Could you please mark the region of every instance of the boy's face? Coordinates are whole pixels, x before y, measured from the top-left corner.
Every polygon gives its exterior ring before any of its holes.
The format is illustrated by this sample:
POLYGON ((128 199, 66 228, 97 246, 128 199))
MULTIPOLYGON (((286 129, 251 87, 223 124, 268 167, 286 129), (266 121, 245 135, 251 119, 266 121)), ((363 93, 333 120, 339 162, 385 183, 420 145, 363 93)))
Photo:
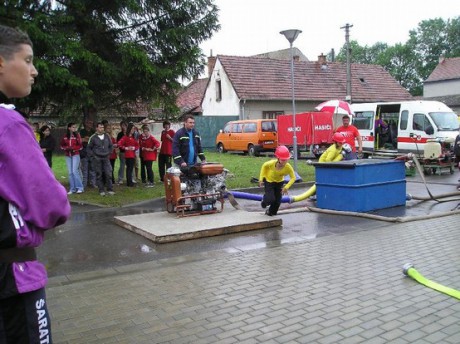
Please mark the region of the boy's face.
POLYGON ((15 53, 11 59, 7 60, 4 57, 0 56, 0 90, 9 98, 21 98, 30 94, 32 85, 34 82, 34 78, 39 74, 33 64, 33 52, 32 47, 26 44, 21 44, 19 51, 15 53))
POLYGON ((105 132, 105 129, 103 125, 102 124, 98 124, 96 129, 97 133, 101 135, 102 134, 105 132))

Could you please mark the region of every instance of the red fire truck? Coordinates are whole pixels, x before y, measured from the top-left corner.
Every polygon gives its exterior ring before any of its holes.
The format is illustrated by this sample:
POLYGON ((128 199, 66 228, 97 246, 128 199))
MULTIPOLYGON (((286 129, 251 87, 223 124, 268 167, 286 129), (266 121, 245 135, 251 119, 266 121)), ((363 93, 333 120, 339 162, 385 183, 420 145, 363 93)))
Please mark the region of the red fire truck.
MULTIPOLYGON (((333 114, 326 112, 307 112, 296 114, 295 123, 296 121, 297 150, 299 156, 302 151, 305 151, 318 157, 329 147, 332 142, 333 128, 333 114)), ((287 146, 291 149, 293 146, 293 136, 294 132, 293 123, 293 114, 288 114, 286 115, 280 115, 277 117, 278 125, 278 144, 287 146)))

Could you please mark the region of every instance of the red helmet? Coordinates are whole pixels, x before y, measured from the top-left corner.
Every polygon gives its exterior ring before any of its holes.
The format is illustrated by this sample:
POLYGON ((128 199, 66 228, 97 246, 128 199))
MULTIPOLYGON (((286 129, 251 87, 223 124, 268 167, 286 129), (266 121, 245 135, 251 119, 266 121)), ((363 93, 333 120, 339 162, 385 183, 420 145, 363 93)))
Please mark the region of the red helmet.
POLYGON ((333 141, 337 143, 342 143, 342 145, 345 141, 345 137, 339 132, 337 132, 333 134, 332 141, 333 141))
POLYGON ((289 160, 290 158, 290 154, 289 149, 285 146, 278 146, 276 149, 275 153, 275 157, 282 160, 289 160))

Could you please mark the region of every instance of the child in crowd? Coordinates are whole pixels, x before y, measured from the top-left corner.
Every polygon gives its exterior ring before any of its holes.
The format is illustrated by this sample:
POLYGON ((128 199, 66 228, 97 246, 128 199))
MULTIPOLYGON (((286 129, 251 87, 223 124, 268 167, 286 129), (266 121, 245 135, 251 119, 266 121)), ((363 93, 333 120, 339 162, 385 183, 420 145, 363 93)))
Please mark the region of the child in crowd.
POLYGON ((125 135, 121 137, 117 144, 118 144, 119 149, 124 151, 124 157, 126 165, 126 179, 128 187, 134 187, 134 178, 133 173, 135 162, 136 156, 136 152, 139 148, 139 143, 134 137, 135 128, 133 123, 130 123, 127 128, 125 135))
POLYGON ((141 159, 141 178, 146 187, 154 187, 154 175, 152 167, 153 162, 157 160, 157 153, 160 148, 160 143, 150 132, 148 125, 142 125, 142 133, 139 140, 141 159))
POLYGON ((70 186, 68 194, 72 194, 76 193, 79 194, 84 192, 83 182, 82 182, 80 170, 80 151, 83 147, 82 140, 80 135, 77 131, 77 127, 76 124, 71 122, 72 123, 68 123, 66 134, 62 138, 60 142, 60 148, 64 151, 69 177, 69 182, 70 186))
POLYGON ((104 124, 105 131, 109 136, 113 145, 113 149, 109 157, 110 162, 112 169, 112 174, 111 176, 112 180, 112 184, 115 184, 114 172, 115 170, 115 162, 117 158, 117 146, 118 148, 117 142, 115 137, 113 137, 113 130, 112 126, 108 123, 104 124))
POLYGON ((158 159, 159 171, 160 176, 160 180, 163 181, 166 170, 172 166, 172 146, 173 138, 175 134, 174 130, 170 129, 170 122, 166 120, 163 123, 163 130, 161 134, 161 146, 158 159))

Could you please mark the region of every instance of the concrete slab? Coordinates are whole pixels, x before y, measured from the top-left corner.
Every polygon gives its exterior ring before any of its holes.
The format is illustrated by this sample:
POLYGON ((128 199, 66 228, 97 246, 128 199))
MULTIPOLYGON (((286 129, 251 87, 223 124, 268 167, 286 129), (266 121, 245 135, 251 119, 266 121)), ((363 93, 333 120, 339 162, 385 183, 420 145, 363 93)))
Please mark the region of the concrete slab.
POLYGON ((218 213, 186 217, 178 217, 174 214, 166 212, 146 213, 136 215, 118 216, 114 216, 114 221, 122 227, 151 240, 156 243, 165 243, 233 233, 273 227, 282 226, 282 222, 281 218, 275 217, 269 217, 261 213, 249 212, 232 208, 225 208, 222 212, 218 213))

